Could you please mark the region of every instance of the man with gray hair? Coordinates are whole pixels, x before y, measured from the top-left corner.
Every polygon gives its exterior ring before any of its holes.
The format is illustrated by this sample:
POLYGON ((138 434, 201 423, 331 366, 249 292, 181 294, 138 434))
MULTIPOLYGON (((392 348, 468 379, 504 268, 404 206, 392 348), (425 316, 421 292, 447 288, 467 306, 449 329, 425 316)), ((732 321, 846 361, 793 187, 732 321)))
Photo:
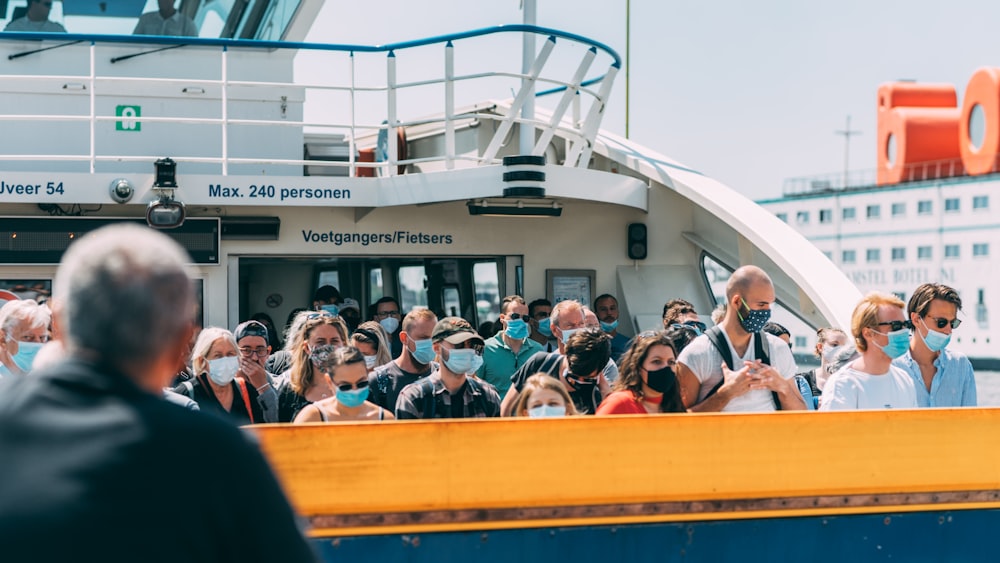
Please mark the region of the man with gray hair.
POLYGON ((0 380, 0 449, 4 456, 0 471, 0 552, 17 559, 131 561, 141 558, 160 561, 314 561, 313 555, 295 523, 294 515, 261 453, 238 428, 216 417, 180 408, 161 398, 191 335, 194 308, 192 284, 184 268, 189 259, 180 247, 164 235, 139 225, 121 224, 100 229, 78 239, 66 252, 55 279, 54 311, 65 348, 65 359, 22 378, 0 380), (168 537, 182 523, 183 533, 168 537))

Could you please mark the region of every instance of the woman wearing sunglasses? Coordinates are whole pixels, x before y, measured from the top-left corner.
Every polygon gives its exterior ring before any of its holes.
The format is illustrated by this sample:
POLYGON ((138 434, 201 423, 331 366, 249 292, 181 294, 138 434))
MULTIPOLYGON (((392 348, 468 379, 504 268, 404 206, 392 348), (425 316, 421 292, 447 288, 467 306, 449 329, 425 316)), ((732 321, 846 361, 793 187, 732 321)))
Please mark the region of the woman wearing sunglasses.
POLYGON ((819 410, 896 409, 917 407, 916 393, 912 379, 904 370, 894 365, 892 361, 906 353, 910 345, 910 332, 912 325, 905 317, 904 304, 898 297, 878 292, 872 292, 865 296, 856 307, 852 315, 852 333, 860 356, 831 376, 825 385, 819 410))
POLYGON ((325 311, 304 311, 298 314, 289 331, 285 348, 291 356, 291 367, 276 379, 276 390, 278 394, 278 422, 291 422, 302 408, 311 403, 332 397, 334 392, 329 383, 315 364, 313 357, 325 347, 335 349, 344 346, 348 341, 347 327, 342 319, 325 311))
POLYGON ((357 348, 350 346, 333 349, 326 349, 314 355, 314 362, 323 373, 323 377, 334 391, 334 396, 317 401, 303 408, 295 418, 294 423, 323 422, 359 420, 377 420, 394 419, 393 415, 381 407, 367 401, 369 383, 364 354, 357 348))

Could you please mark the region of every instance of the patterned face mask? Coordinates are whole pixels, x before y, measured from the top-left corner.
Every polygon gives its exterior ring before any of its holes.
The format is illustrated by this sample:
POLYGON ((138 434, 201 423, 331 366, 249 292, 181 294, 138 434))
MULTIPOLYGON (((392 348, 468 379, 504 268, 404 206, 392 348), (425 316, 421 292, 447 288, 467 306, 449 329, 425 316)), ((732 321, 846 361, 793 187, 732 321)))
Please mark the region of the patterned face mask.
POLYGON ((751 309, 741 296, 741 301, 748 311, 745 317, 739 310, 737 311, 741 325, 746 332, 751 333, 759 332, 769 320, 771 315, 770 309, 763 309, 757 310, 751 309))

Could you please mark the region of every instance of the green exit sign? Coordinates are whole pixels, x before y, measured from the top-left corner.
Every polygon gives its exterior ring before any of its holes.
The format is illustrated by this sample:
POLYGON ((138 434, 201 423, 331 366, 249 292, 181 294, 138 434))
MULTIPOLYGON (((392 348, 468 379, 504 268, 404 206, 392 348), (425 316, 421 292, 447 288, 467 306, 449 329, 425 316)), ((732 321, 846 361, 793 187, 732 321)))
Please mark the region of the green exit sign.
POLYGON ((141 116, 141 106, 135 105, 118 105, 116 108, 116 115, 119 119, 116 123, 116 131, 132 131, 136 132, 141 131, 141 123, 139 119, 141 116))

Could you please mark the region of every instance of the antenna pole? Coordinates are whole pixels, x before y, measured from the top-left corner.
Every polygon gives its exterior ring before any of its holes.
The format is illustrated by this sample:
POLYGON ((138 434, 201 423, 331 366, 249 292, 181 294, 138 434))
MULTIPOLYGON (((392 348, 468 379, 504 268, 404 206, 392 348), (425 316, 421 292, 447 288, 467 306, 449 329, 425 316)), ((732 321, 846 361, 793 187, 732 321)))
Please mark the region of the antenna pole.
POLYGON ((848 186, 849 170, 849 157, 850 137, 856 135, 860 135, 862 131, 851 130, 850 124, 851 120, 851 116, 849 114, 846 118, 846 125, 844 130, 836 130, 835 134, 844 136, 845 140, 844 165, 844 172, 842 189, 846 189, 848 186))

